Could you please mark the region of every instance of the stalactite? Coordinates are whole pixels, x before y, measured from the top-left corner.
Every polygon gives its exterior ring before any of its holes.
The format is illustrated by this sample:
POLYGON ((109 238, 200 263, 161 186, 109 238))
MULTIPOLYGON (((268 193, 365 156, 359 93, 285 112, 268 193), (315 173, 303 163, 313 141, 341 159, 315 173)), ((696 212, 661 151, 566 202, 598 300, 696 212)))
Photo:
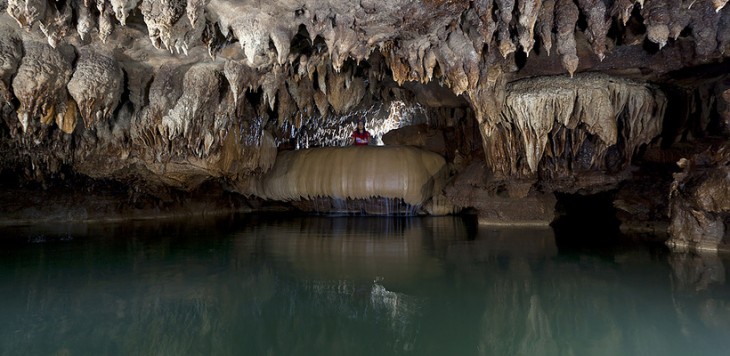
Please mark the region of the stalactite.
POLYGON ((72 10, 70 4, 66 4, 62 9, 48 9, 47 12, 46 17, 40 21, 39 27, 41 31, 47 38, 49 44, 52 47, 56 48, 66 35, 68 29, 70 28, 72 19, 72 10))
POLYGON ((295 101, 299 112, 302 115, 314 115, 314 110, 313 101, 314 89, 311 81, 306 76, 297 81, 289 81, 287 85, 288 90, 292 97, 295 101))
POLYGON ((93 18, 90 13, 88 7, 81 5, 77 9, 77 21, 76 30, 81 40, 86 40, 88 35, 91 31, 94 26, 94 22, 93 18))
POLYGON ((498 7, 498 16, 499 20, 497 40, 499 41, 499 48, 501 55, 505 58, 516 50, 516 47, 511 38, 510 31, 510 23, 512 19, 512 14, 516 0, 495 0, 498 7))
POLYGON ((548 56, 549 56, 551 51, 552 45, 552 36, 554 24, 554 18, 555 0, 544 0, 542 5, 542 9, 539 13, 536 25, 542 41, 543 49, 544 47, 548 56))
POLYGON ((331 72, 327 74, 327 100, 335 112, 341 114, 350 110, 356 106, 362 99, 366 92, 365 84, 362 78, 354 77, 354 68, 351 67, 348 71, 339 73, 331 72))
MULTIPOLYGON (((126 20, 131 10, 138 6, 139 0, 109 0, 114 14, 116 18, 122 26, 126 26, 126 20)), ((99 2, 104 2, 103 0, 99 2)))
POLYGON ((493 8, 494 4, 493 0, 478 0, 474 2, 474 6, 477 14, 480 20, 480 24, 477 30, 482 34, 483 42, 491 46, 493 36, 497 28, 497 22, 493 18, 493 8))
POLYGON ((279 87, 277 91, 278 100, 277 115, 279 127, 283 127, 285 122, 293 122, 293 118, 298 109, 294 100, 286 87, 285 82, 282 82, 279 87))
POLYGON ((21 38, 14 29, 3 26, 0 29, 0 100, 8 102, 12 99, 12 94, 10 87, 12 77, 16 72, 20 64, 23 52, 23 46, 21 38))
POLYGON ((670 9, 668 9, 667 4, 664 0, 647 0, 641 11, 647 29, 648 39, 653 42, 658 44, 660 49, 665 46, 670 34, 669 26, 670 20, 670 9))
POLYGON ((443 71, 443 73, 449 87, 458 95, 470 88, 475 87, 479 77, 479 59, 475 51, 471 42, 459 31, 455 31, 450 34, 446 42, 439 46, 436 58, 443 71))
POLYGON ((274 111, 278 91, 286 79, 284 73, 281 72, 281 68, 278 68, 267 73, 262 76, 260 80, 260 84, 263 94, 262 101, 268 103, 269 109, 274 111))
POLYGON ((689 10, 691 20, 690 25, 693 29, 693 35, 696 45, 696 51, 699 56, 709 56, 717 49, 717 31, 720 18, 720 14, 714 10, 711 4, 703 2, 695 4, 689 10))
POLYGON ((204 7, 208 4, 210 0, 187 0, 186 12, 188 19, 194 28, 197 23, 198 19, 202 18, 204 14, 204 7))
POLYGON ((666 6, 670 16, 669 29, 669 37, 675 40, 677 40, 682 31, 686 28, 690 21, 690 18, 688 10, 685 6, 682 5, 682 0, 667 0, 666 6))
POLYGON ((528 56, 534 45, 534 31, 536 22, 542 6, 542 0, 518 0, 519 21, 518 30, 519 41, 524 51, 528 56))
POLYGON ((717 37, 718 47, 721 54, 725 55, 730 52, 730 11, 726 10, 722 12, 718 25, 717 37))
POLYGON ((621 19, 622 24, 626 25, 628 21, 631 16, 632 11, 635 5, 635 0, 615 0, 611 8, 611 14, 621 19))
POLYGON ((123 72, 114 58, 110 56, 84 49, 80 54, 75 71, 67 86, 69 92, 76 102, 87 128, 93 126, 96 122, 109 120, 118 104, 123 90, 123 72))
POLYGON ((560 155, 576 155, 587 136, 575 136, 571 141, 573 145, 567 153, 563 127, 573 133, 581 135, 580 130, 597 138, 596 145, 590 153, 591 157, 586 168, 605 169, 603 158, 610 147, 622 142, 622 162, 627 165, 638 147, 649 142, 660 134, 662 117, 666 103, 664 95, 655 89, 649 88, 641 84, 594 75, 583 75, 571 80, 563 77, 543 78, 519 81, 508 85, 506 99, 497 124, 485 125, 483 135, 487 161, 494 171, 506 175, 522 175, 536 172, 541 161, 545 156, 560 155), (562 141, 548 145, 550 139, 562 141), (619 121, 623 129, 619 132, 619 121), (549 146, 554 147, 546 151, 549 146))
POLYGON ((30 29, 37 21, 41 20, 45 17, 48 6, 46 0, 8 0, 7 13, 13 17, 21 28, 30 29))
POLYGON ((572 77, 578 67, 579 59, 576 52, 576 44, 574 35, 575 25, 579 17, 579 12, 578 8, 572 0, 557 0, 555 11, 555 24, 557 31, 557 51, 561 58, 563 66, 569 73, 572 77))
POLYGON ((12 88, 15 95, 20 101, 20 106, 18 110, 18 116, 25 131, 27 129, 30 119, 38 117, 52 118, 56 115, 64 115, 67 98, 66 84, 69 80, 71 75, 71 65, 58 51, 46 44, 24 41, 25 55, 21 61, 12 83, 12 88))
POLYGON ((195 45, 201 38, 206 25, 201 21, 197 21, 194 25, 190 22, 187 16, 184 16, 186 12, 186 2, 182 0, 174 0, 166 2, 158 2, 150 0, 142 0, 141 4, 139 7, 146 23, 149 37, 155 47, 159 49, 166 49, 171 52, 183 53, 187 54, 189 48, 195 45))
POLYGON ((261 78, 258 72, 252 68, 246 65, 236 61, 229 60, 224 63, 224 74, 228 82, 233 95, 234 103, 237 104, 243 97, 246 91, 251 91, 259 87, 261 78))
POLYGON ((588 26, 585 32, 589 42, 591 43, 594 53, 598 56, 601 61, 604 59, 606 47, 605 41, 609 30, 611 21, 607 17, 607 10, 603 0, 578 0, 578 4, 586 18, 587 18, 588 26))
POLYGON ((727 4, 728 0, 712 0, 712 3, 714 8, 716 12, 720 12, 725 6, 727 4))

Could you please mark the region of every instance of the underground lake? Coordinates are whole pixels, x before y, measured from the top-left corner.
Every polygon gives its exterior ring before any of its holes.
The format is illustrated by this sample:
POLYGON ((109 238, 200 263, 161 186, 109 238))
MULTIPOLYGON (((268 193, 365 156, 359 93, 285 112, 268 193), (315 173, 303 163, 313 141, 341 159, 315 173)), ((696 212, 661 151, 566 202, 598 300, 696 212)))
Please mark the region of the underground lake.
MULTIPOLYGON (((511 228, 480 225, 471 217, 394 217, 263 215, 253 214, 218 218, 19 226, 2 228, 0 263, 0 354, 7 355, 414 355, 553 355, 726 354, 730 343, 730 289, 726 281, 727 256, 672 253, 666 246, 617 238, 599 245, 583 246, 546 228, 511 228)), ((588 229, 578 233, 596 233, 588 229)))

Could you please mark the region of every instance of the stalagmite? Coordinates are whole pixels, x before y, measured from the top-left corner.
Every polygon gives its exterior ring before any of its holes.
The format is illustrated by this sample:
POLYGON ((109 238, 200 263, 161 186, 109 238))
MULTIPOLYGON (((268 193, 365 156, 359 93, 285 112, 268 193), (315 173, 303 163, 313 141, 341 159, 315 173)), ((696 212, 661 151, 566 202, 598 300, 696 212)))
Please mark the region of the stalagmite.
POLYGON ((576 44, 574 35, 575 25, 579 17, 579 12, 578 7, 574 4, 572 0, 557 0, 555 11, 555 24, 557 32, 557 53, 561 55, 561 59, 563 66, 569 73, 571 78, 577 69, 579 61, 576 51, 576 44))
POLYGON ((71 77, 71 67, 67 60, 56 50, 48 45, 35 42, 24 42, 25 53, 12 84, 13 92, 19 100, 21 105, 18 109, 18 117, 23 125, 23 129, 26 130, 30 119, 42 116, 52 118, 56 115, 64 115, 67 98, 66 84, 71 77))
POLYGON ((256 194, 264 198, 284 201, 329 197, 337 199, 365 199, 377 197, 403 199, 406 203, 416 206, 421 205, 441 190, 445 181, 446 167, 444 159, 435 153, 411 147, 399 146, 386 146, 382 147, 356 147, 336 148, 332 147, 291 151, 280 154, 274 166, 263 178, 256 194))
POLYGON ((89 49, 83 49, 77 62, 75 71, 67 87, 69 92, 74 99, 85 122, 87 128, 92 126, 99 121, 106 121, 110 119, 119 102, 123 89, 124 80, 123 73, 117 62, 111 56, 99 53, 89 49))

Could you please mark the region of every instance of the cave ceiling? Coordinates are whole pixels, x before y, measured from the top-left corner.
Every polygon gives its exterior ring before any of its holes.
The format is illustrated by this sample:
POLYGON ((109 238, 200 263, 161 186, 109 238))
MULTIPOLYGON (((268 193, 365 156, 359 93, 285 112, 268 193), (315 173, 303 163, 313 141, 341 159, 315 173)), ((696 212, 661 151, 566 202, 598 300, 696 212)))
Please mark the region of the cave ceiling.
MULTIPOLYGON (((730 42, 730 13, 725 0, 574 0, 380 1, 72 0, 0 0, 0 99, 4 123, 2 150, 15 153, 2 158, 2 166, 24 164, 54 172, 65 164, 90 177, 127 179, 131 176, 153 177, 162 184, 188 189, 212 177, 228 181, 240 191, 246 191, 246 176, 268 170, 276 156, 276 147, 290 133, 307 125, 318 126, 379 102, 407 97, 427 107, 468 107, 478 123, 483 147, 494 171, 535 173, 546 149, 552 147, 561 128, 588 127, 579 135, 596 137, 595 157, 603 158, 617 139, 630 143, 615 155, 625 156, 660 134, 656 116, 664 113, 666 99, 659 90, 609 78, 691 87, 726 77, 730 42), (577 102, 569 108, 591 108, 593 102, 578 94, 586 88, 598 94, 606 121, 595 123, 589 118, 564 119, 562 124, 532 122, 530 110, 515 112, 510 105, 554 103, 554 115, 565 111, 565 100, 577 102), (625 106, 647 114, 621 126, 648 122, 649 129, 622 134, 614 127, 625 106), (628 88, 646 100, 641 103, 621 97, 617 88, 628 88), (530 83, 562 98, 529 99, 536 94, 530 83), (552 76, 562 78, 548 83, 534 79, 552 76), (566 92, 558 90, 561 86, 574 88, 566 92)), ((586 166, 604 167, 604 163, 590 163, 586 166)))

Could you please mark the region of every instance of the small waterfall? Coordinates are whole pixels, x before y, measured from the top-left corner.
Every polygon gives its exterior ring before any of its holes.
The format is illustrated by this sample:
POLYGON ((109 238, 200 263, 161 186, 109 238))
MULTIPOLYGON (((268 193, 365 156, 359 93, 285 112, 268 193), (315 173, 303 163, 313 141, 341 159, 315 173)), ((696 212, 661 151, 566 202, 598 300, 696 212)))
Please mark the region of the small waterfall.
POLYGON ((300 210, 321 215, 366 215, 389 216, 416 216, 422 214, 422 206, 405 203, 402 198, 390 198, 376 197, 368 199, 346 199, 326 197, 317 197, 306 200, 294 201, 291 203, 300 210))

